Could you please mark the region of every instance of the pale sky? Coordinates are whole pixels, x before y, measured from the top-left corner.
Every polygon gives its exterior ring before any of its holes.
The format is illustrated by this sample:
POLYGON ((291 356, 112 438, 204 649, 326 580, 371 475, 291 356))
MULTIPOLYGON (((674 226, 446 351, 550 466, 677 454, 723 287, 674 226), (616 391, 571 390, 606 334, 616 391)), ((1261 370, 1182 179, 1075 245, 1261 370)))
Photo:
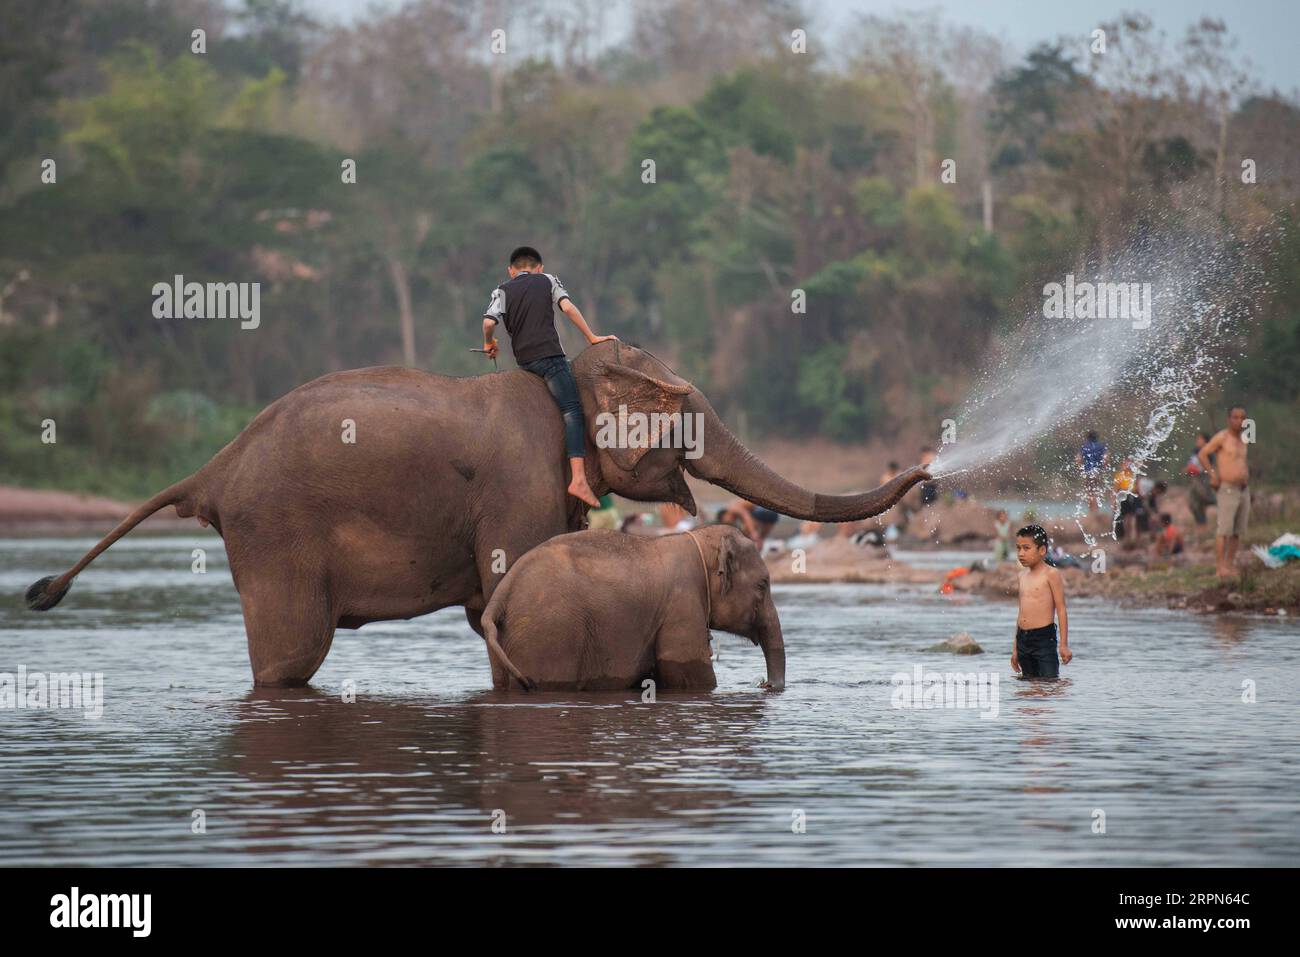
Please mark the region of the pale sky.
MULTIPOLYGON (((941 10, 945 20, 977 27, 1003 38, 1014 52, 1022 54, 1039 42, 1062 35, 1085 36, 1099 21, 1116 18, 1122 10, 1144 12, 1172 39, 1180 38, 1187 26, 1206 16, 1224 20, 1239 43, 1239 50, 1254 63, 1253 73, 1266 88, 1275 87, 1285 94, 1300 94, 1300 0, 1104 0, 1095 3, 1084 0, 803 0, 804 6, 815 14, 818 23, 835 31, 852 25, 855 15, 886 15, 902 10, 941 10)), ((351 20, 375 5, 375 0, 304 0, 303 6, 323 19, 351 20)), ((618 39, 627 22, 628 3, 611 0, 607 30, 612 40, 618 39)), ((387 0, 380 5, 393 6, 396 0, 387 0)), ((563 0, 556 0, 557 7, 563 9, 563 0)))

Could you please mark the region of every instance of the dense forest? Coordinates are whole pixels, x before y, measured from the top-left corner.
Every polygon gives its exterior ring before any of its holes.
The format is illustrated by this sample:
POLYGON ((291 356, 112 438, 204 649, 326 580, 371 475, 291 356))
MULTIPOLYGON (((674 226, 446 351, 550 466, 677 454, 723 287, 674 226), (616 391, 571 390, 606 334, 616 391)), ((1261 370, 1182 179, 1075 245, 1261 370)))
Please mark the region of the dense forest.
POLYGON ((601 42, 608 5, 591 0, 413 1, 378 9, 347 26, 319 22, 305 5, 284 0, 7 0, 0 42, 0 482, 142 496, 196 468, 270 400, 329 370, 395 362, 456 376, 481 372, 479 319, 513 245, 536 244, 596 329, 649 348, 698 384, 746 440, 814 436, 915 446, 959 403, 992 341, 1041 305, 1044 283, 1103 268, 1153 222, 1216 233, 1249 245, 1262 276, 1234 380, 1207 388, 1198 429, 1228 400, 1247 403, 1267 441, 1252 456, 1265 478, 1283 479, 1300 471, 1300 223, 1300 104, 1258 85, 1224 24, 1206 20, 1177 37, 1136 13, 1106 24, 1104 54, 1089 36, 1052 38, 1018 58, 997 38, 929 15, 863 19, 849 34, 820 30, 816 18, 785 0, 667 0, 631 3, 627 37, 601 42), (201 282, 260 282, 261 322, 154 318, 154 286, 178 275, 201 282), (57 444, 42 443, 42 421, 57 422, 57 444))

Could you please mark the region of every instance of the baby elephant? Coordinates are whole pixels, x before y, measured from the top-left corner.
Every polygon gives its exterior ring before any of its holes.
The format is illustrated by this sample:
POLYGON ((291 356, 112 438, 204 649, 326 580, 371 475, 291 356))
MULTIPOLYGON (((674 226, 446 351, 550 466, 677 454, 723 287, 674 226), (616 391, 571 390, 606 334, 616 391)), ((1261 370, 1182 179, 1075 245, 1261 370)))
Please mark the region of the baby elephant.
POLYGON ((722 525, 654 538, 601 529, 560 535, 523 554, 496 589, 481 618, 492 666, 494 688, 506 689, 515 681, 524 688, 552 690, 607 690, 639 687, 644 678, 653 678, 660 689, 712 689, 716 686, 709 639, 709 627, 748 637, 764 651, 768 676, 762 687, 780 691, 784 686, 785 666, 782 630, 770 592, 769 574, 754 544, 732 527, 722 525))

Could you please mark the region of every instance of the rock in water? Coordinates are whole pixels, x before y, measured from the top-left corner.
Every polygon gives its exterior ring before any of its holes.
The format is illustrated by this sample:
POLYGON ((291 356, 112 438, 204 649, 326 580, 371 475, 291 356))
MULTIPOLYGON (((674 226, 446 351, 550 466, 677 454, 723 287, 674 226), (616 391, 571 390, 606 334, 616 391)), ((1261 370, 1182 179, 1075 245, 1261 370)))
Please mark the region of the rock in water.
POLYGON ((953 635, 944 641, 925 649, 929 652, 942 652, 965 655, 982 654, 983 650, 975 641, 969 633, 961 632, 953 635))

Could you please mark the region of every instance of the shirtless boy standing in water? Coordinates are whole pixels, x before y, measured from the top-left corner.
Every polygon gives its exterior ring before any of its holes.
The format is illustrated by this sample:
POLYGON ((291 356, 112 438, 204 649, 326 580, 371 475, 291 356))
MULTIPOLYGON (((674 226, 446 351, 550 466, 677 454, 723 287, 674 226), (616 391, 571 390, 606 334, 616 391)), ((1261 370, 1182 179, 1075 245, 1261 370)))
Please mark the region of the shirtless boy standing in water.
POLYGON ((1057 678, 1059 674, 1056 618, 1060 626, 1060 662, 1068 664, 1073 657, 1068 645, 1068 624, 1062 579, 1058 570, 1045 562, 1049 540, 1045 531, 1039 525, 1028 525, 1017 530, 1015 542, 1018 560, 1025 569, 1019 576, 1019 607, 1016 636, 1011 659, 1012 668, 1027 678, 1057 678))
POLYGON ((1247 446, 1242 436, 1246 413, 1243 407, 1237 406, 1229 410, 1227 428, 1220 431, 1198 452, 1197 458, 1208 473, 1211 487, 1217 492, 1216 573, 1219 578, 1230 578, 1236 575, 1235 562, 1240 539, 1245 536, 1251 504, 1248 483, 1247 446))

